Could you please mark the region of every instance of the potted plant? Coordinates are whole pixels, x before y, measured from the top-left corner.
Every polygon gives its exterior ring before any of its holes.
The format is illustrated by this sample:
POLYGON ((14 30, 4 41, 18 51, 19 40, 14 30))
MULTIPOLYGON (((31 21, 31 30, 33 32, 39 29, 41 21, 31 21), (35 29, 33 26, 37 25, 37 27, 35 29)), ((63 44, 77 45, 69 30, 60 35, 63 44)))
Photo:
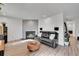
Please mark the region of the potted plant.
POLYGON ((64 39, 65 42, 64 43, 67 47, 69 44, 69 36, 66 32, 65 35, 65 39, 64 37, 65 41, 64 39))

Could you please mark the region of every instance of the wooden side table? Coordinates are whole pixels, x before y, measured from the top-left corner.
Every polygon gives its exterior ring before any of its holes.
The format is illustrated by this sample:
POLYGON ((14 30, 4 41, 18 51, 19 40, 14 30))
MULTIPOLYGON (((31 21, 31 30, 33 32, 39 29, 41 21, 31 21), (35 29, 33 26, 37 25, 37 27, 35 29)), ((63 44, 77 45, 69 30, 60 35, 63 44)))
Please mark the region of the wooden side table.
POLYGON ((5 45, 4 40, 0 40, 0 56, 4 56, 5 45))

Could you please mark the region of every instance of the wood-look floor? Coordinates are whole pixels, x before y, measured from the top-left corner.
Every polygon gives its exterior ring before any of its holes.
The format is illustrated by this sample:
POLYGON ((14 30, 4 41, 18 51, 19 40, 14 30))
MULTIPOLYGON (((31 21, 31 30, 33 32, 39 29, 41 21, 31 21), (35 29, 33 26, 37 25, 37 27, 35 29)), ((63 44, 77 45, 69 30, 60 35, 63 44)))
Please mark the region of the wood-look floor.
POLYGON ((79 48, 74 48, 74 49, 71 47, 65 47, 59 46, 55 49, 52 48, 48 46, 41 44, 41 47, 38 51, 34 52, 31 53, 30 56, 79 56, 79 48))
MULTIPOLYGON (((10 45, 16 42, 10 43, 8 43, 5 48, 5 56, 79 56, 79 42, 77 40, 77 46, 73 48, 72 46, 67 47, 59 46, 58 47, 54 49, 50 47, 43 44, 41 44, 41 46, 39 50, 34 52, 29 52, 26 46, 27 45, 26 42, 18 44, 12 45, 10 45)), ((19 42, 19 41, 18 40, 18 42, 19 42)))

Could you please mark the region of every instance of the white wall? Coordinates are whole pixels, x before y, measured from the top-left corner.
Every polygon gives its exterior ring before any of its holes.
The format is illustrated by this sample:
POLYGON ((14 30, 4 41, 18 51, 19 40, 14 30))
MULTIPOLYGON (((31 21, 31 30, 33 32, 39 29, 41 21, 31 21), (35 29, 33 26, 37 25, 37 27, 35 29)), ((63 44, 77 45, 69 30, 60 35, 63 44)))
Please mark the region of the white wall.
POLYGON ((9 18, 0 16, 0 22, 5 22, 7 24, 8 30, 8 41, 16 40, 22 38, 22 20, 18 19, 11 18, 7 17, 9 18))
POLYGON ((26 31, 36 31, 36 35, 37 34, 38 28, 38 20, 24 20, 23 23, 23 35, 24 39, 26 36, 25 35, 26 31))
MULTIPOLYGON (((59 43, 60 45, 64 45, 64 32, 63 32, 63 23, 65 23, 63 22, 63 14, 61 13, 51 17, 48 17, 49 18, 41 19, 41 20, 39 20, 39 22, 38 22, 38 34, 40 30, 39 30, 42 27, 44 31, 54 31, 54 27, 59 27, 59 43)), ((39 34, 38 35, 39 35, 39 34)))
POLYGON ((79 18, 75 19, 74 18, 75 24, 75 28, 76 36, 79 36, 79 18))

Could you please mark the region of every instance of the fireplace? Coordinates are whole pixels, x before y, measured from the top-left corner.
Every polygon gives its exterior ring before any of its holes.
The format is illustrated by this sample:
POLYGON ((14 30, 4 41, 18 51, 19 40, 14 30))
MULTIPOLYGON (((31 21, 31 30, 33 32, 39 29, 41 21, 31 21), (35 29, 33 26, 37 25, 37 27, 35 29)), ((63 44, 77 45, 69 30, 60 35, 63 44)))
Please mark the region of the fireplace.
POLYGON ((35 35, 35 31, 26 31, 26 39, 34 39, 35 35))

